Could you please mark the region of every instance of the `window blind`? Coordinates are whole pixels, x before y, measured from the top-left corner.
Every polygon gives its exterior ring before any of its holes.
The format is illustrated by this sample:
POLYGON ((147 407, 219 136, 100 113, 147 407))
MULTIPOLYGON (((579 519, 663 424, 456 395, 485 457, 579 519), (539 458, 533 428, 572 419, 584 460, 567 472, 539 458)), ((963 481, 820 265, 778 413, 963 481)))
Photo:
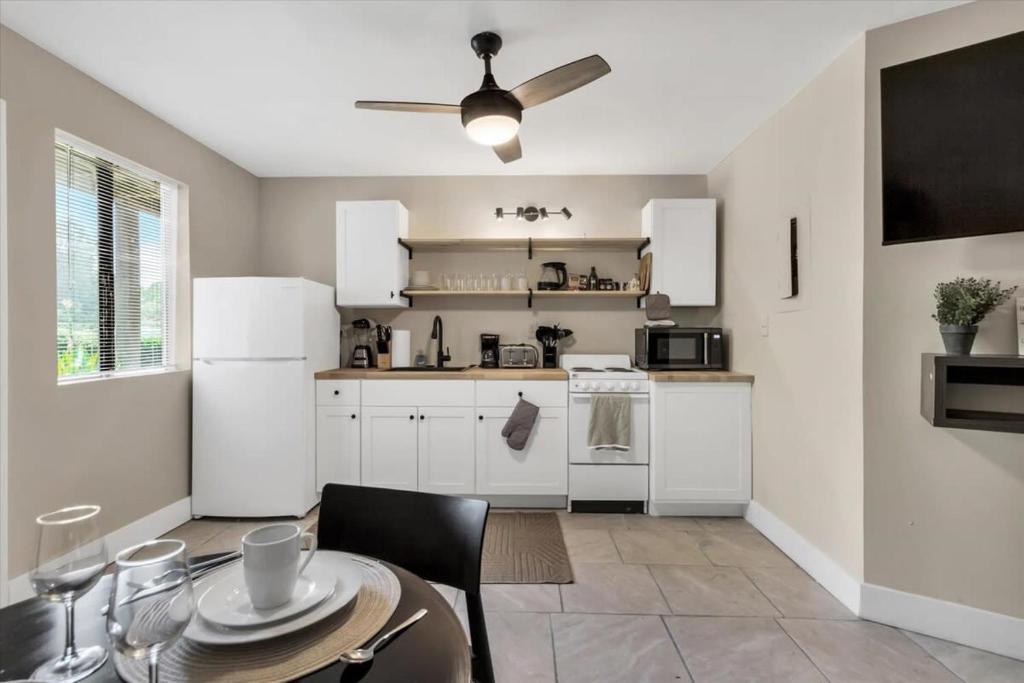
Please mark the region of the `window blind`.
POLYGON ((82 146, 58 139, 55 144, 56 244, 57 277, 57 324, 56 345, 58 381, 62 381, 167 368, 174 364, 173 338, 174 304, 174 249, 176 228, 177 186, 157 176, 112 160, 82 146))

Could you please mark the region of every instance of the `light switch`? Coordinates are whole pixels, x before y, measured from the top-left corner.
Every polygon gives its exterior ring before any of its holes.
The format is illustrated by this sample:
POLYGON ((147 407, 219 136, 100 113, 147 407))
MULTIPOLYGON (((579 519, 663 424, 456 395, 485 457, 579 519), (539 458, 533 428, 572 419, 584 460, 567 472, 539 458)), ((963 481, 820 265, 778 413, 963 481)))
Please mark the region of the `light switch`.
POLYGON ((761 318, 760 328, 760 332, 762 337, 769 337, 769 314, 763 314, 761 318))

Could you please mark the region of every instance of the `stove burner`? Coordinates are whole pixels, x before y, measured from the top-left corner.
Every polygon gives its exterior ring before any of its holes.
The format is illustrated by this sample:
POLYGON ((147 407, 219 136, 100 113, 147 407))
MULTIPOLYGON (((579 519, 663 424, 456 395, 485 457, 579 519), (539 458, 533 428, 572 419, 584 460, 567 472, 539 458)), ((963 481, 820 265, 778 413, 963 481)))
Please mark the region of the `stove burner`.
POLYGON ((610 367, 605 369, 606 372, 625 373, 635 373, 636 370, 629 368, 610 367))
POLYGON ((590 367, 573 367, 569 369, 573 372, 603 372, 603 370, 598 369, 590 367))

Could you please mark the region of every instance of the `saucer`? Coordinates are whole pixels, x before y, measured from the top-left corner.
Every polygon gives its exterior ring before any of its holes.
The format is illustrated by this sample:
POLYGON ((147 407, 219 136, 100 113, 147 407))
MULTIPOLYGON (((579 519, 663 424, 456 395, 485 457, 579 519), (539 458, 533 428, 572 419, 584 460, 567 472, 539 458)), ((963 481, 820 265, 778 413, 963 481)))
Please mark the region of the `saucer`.
MULTIPOLYGON (((261 627, 244 629, 224 628, 211 623, 197 613, 186 628, 183 636, 191 641, 207 645, 230 645, 256 642, 276 638, 302 629, 330 616, 350 603, 355 599, 362 585, 363 579, 362 565, 367 564, 370 560, 342 552, 319 550, 304 572, 312 578, 324 575, 333 580, 335 589, 329 597, 311 609, 290 619, 261 627)), ((196 583, 195 592, 201 602, 210 588, 221 582, 218 572, 196 583)), ((232 571, 234 567, 219 571, 232 571)))
POLYGON ((215 626, 237 629, 258 628, 272 625, 294 618, 316 607, 330 597, 335 591, 336 579, 319 567, 310 566, 298 579, 291 599, 283 605, 267 609, 259 609, 253 606, 244 580, 244 572, 240 562, 201 596, 196 609, 202 618, 215 626))

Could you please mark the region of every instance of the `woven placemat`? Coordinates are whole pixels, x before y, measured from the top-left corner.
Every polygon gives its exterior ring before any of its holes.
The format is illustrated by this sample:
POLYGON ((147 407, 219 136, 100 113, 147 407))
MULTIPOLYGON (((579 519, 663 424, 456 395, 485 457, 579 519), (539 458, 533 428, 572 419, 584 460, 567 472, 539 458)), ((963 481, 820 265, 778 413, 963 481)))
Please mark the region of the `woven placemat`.
MULTIPOLYGON (((363 645, 387 623, 399 602, 401 592, 399 580, 392 571, 377 562, 359 560, 363 570, 363 584, 354 601, 335 614, 304 629, 281 637, 255 643, 234 645, 204 645, 182 638, 160 656, 160 680, 165 681, 195 681, 225 683, 253 683, 289 680, 308 674, 336 661, 341 652, 363 645)), ((115 652, 114 661, 118 674, 128 683, 145 683, 149 680, 146 660, 129 659, 115 652)))

